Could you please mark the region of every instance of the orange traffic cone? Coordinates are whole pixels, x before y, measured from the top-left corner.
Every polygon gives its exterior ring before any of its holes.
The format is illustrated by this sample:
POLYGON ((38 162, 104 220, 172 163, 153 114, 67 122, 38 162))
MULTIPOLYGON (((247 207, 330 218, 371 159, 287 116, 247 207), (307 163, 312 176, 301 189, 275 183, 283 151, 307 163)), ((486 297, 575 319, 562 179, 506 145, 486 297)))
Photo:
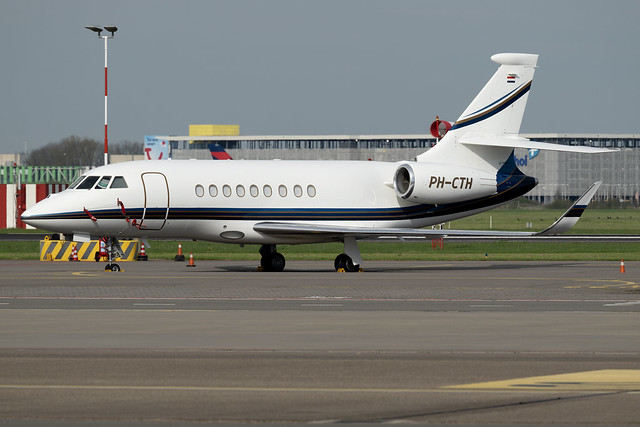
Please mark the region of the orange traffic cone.
POLYGON ((78 256, 77 248, 75 244, 74 244, 69 261, 79 261, 78 256))
POLYGON ((178 252, 174 259, 175 261, 179 261, 184 262, 185 260, 185 256, 183 255, 181 243, 179 241, 178 248, 178 252))
POLYGON ((622 258, 620 266, 620 273, 625 273, 625 268, 624 261, 622 258))
POLYGON ((148 256, 147 256, 144 243, 141 243, 141 247, 140 252, 137 257, 137 260, 140 261, 146 261, 148 260, 148 256))
POLYGON ((188 262, 187 267, 196 267, 193 257, 193 253, 191 251, 189 259, 189 264, 188 262))

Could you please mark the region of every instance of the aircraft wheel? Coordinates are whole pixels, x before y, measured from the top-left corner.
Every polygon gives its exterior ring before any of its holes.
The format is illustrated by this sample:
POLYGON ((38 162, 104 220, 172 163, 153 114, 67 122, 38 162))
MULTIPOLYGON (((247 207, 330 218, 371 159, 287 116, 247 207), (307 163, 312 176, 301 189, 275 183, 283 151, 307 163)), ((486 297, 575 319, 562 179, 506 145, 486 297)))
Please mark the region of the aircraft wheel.
POLYGON ((345 266, 345 271, 348 272, 358 272, 359 270, 359 265, 353 263, 353 262, 349 256, 345 266))
POLYGON ((283 255, 277 252, 271 255, 270 266, 271 267, 270 271, 279 272, 283 271, 285 266, 285 259, 283 255))
POLYGON ((111 264, 111 266, 110 270, 116 272, 120 271, 121 270, 119 266, 120 265, 113 263, 115 264, 111 264))
POLYGON ((277 252, 275 252, 267 256, 263 256, 261 259, 261 266, 263 269, 263 271, 280 272, 284 270, 285 264, 285 259, 283 255, 277 252))
POLYGON ((342 268, 346 271, 346 259, 350 258, 345 254, 343 253, 339 255, 335 258, 334 265, 336 271, 337 271, 342 268))
POLYGON ((334 262, 334 266, 336 270, 342 269, 346 272, 355 272, 359 271, 359 265, 353 263, 352 259, 347 254, 343 253, 336 257, 334 262))
POLYGON ((106 265, 104 269, 106 270, 104 271, 111 271, 112 267, 112 264, 110 263, 106 265))

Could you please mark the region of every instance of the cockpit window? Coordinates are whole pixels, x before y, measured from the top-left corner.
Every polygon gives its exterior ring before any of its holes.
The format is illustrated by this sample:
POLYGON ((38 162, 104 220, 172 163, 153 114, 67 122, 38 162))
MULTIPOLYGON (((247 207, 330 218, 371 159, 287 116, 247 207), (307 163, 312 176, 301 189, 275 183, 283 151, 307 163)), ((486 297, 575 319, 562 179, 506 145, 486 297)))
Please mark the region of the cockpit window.
POLYGON ((83 181, 86 177, 85 175, 82 175, 74 181, 72 183, 68 188, 70 189, 74 189, 79 183, 83 181))
POLYGON ((121 176, 116 176, 111 184, 110 188, 128 188, 128 186, 125 179, 121 176))
POLYGON ((96 176, 88 176, 82 183, 75 188, 78 189, 91 189, 98 179, 100 177, 96 176))
POLYGON ((111 176, 103 176, 98 182, 95 187, 97 189, 106 189, 108 186, 111 179, 111 176))

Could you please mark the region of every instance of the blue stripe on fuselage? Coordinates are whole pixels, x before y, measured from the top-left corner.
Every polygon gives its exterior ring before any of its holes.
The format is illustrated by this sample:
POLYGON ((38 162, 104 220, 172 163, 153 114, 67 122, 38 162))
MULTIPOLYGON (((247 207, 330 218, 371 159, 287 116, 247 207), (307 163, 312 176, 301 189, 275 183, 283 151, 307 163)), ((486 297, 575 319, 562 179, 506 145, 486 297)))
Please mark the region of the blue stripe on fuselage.
MULTIPOLYGON (((451 215, 486 208, 503 203, 526 193, 538 184, 535 179, 524 175, 516 167, 511 155, 509 160, 500 170, 497 176, 498 189, 497 194, 467 201, 445 204, 423 204, 400 207, 378 208, 237 208, 211 207, 202 208, 186 207, 174 207, 169 210, 167 220, 235 220, 322 221, 389 221, 410 220, 451 215)), ((88 219, 87 214, 83 211, 43 215, 38 215, 23 219, 30 220, 88 219)), ((98 221, 102 219, 125 219, 120 210, 116 209, 90 211, 98 221)), ((165 208, 148 208, 145 213, 145 220, 164 220, 167 213, 165 208)), ((140 219, 144 210, 140 208, 129 208, 126 215, 130 218, 140 219)))

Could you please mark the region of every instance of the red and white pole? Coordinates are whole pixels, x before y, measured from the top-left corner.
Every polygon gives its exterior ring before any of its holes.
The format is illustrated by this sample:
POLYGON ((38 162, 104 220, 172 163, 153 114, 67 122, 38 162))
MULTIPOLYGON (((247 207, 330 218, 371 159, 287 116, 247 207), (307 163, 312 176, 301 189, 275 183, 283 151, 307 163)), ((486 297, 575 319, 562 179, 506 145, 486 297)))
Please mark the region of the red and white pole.
POLYGON ((108 94, 108 39, 113 37, 118 28, 114 26, 105 26, 104 28, 95 26, 86 26, 85 28, 97 33, 98 37, 104 39, 104 47, 105 69, 104 75, 105 85, 104 96, 105 94, 104 107, 104 164, 108 165, 108 116, 107 112, 108 100, 107 102, 108 94), (111 35, 100 35, 104 31, 111 32, 111 35))
POLYGON ((107 165, 108 163, 108 117, 107 113, 108 109, 107 107, 108 103, 107 99, 108 91, 108 64, 107 57, 108 49, 107 44, 109 36, 103 36, 104 41, 105 61, 105 89, 104 112, 105 110, 104 119, 104 164, 107 165))

